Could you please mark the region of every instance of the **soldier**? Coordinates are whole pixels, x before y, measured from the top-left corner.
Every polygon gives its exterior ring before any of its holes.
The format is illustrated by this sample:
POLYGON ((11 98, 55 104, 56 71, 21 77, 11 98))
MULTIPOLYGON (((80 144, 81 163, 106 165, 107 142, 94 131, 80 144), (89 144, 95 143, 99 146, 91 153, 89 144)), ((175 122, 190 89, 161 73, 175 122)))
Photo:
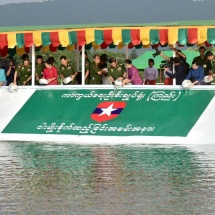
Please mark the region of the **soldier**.
POLYGON ((43 71, 45 67, 43 60, 43 57, 40 55, 39 54, 36 58, 35 71, 35 85, 39 85, 39 78, 40 80, 43 76, 43 71))
POLYGON ((200 55, 194 58, 193 61, 198 62, 198 65, 204 68, 204 72, 206 76, 207 70, 206 72, 207 62, 205 58, 205 52, 206 50, 204 46, 200 46, 202 47, 199 47, 199 51, 200 55))
POLYGON ((89 84, 94 84, 99 85, 97 84, 102 84, 101 75, 102 75, 102 71, 101 71, 99 63, 100 63, 100 56, 96 54, 95 56, 94 54, 94 61, 91 63, 90 68, 90 80, 89 84))
POLYGON ((22 57, 23 63, 20 64, 16 69, 14 76, 14 84, 16 84, 17 76, 19 77, 19 84, 24 86, 27 85, 31 85, 31 81, 32 67, 31 62, 30 64, 28 56, 24 55, 22 57))
POLYGON ((117 62, 116 58, 113 57, 109 59, 110 66, 108 66, 108 75, 113 84, 115 84, 115 80, 119 79, 120 80, 125 79, 127 74, 126 68, 125 68, 124 64, 117 63, 117 62))
POLYGON ((67 58, 65 57, 67 56, 61 56, 60 59, 62 65, 61 65, 59 69, 60 75, 63 80, 68 77, 71 77, 72 80, 68 83, 66 84, 63 82, 64 85, 73 85, 77 84, 77 82, 76 77, 78 73, 75 65, 72 64, 68 62, 67 58))

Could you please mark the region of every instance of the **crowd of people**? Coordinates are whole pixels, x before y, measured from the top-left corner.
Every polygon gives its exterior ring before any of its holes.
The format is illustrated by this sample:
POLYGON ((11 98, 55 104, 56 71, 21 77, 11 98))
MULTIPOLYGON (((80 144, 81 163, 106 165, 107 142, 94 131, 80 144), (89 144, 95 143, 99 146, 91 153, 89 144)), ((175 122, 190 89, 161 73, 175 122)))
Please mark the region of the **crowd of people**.
MULTIPOLYGON (((88 57, 87 52, 85 52, 85 68, 84 81, 86 85, 115 84, 116 80, 121 82, 122 87, 127 84, 138 85, 155 85, 158 77, 158 71, 154 66, 154 59, 148 59, 148 67, 144 69, 144 74, 142 78, 140 73, 136 67, 132 63, 131 59, 125 59, 123 63, 118 63, 115 57, 109 57, 105 54, 100 55, 95 54, 92 63, 88 57)), ((204 77, 207 76, 213 77, 213 62, 214 56, 211 51, 206 51, 205 47, 201 46, 199 49, 200 56, 194 58, 191 67, 186 61, 186 57, 180 50, 173 48, 176 54, 176 57, 169 57, 160 52, 159 53, 167 62, 163 69, 164 73, 164 85, 172 85, 174 77, 176 80, 176 85, 181 85, 184 80, 191 80, 193 85, 211 84, 204 81, 204 77), (176 71, 173 74, 173 64, 176 71)), ((61 56, 60 59, 61 66, 57 69, 54 64, 55 61, 53 57, 50 57, 44 61, 42 55, 36 56, 35 73, 35 85, 41 85, 40 79, 47 79, 47 85, 56 85, 60 84, 67 85, 74 85, 78 84, 77 76, 78 72, 75 64, 69 62, 66 56, 61 56)), ((32 79, 32 65, 27 54, 22 55, 22 63, 15 65, 13 58, 9 59, 9 67, 5 69, 0 64, 0 86, 4 85, 8 86, 12 83, 23 86, 27 85, 31 85, 32 79)))

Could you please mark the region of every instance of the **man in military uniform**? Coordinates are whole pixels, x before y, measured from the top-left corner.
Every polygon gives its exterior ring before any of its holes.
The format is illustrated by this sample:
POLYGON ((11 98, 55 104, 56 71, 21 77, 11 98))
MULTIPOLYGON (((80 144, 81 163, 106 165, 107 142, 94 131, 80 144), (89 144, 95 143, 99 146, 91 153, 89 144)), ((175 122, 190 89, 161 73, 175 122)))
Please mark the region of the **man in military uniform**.
POLYGON ((29 61, 28 55, 26 54, 25 53, 22 57, 23 62, 21 64, 20 63, 16 69, 14 76, 14 82, 16 85, 17 75, 19 78, 19 84, 23 86, 27 85, 31 85, 32 66, 30 62, 29 61))
POLYGON ((61 65, 59 69, 59 72, 61 77, 63 80, 68 77, 71 77, 72 78, 72 82, 71 80, 70 82, 66 84, 63 82, 64 85, 73 85, 77 84, 77 82, 76 77, 78 73, 75 65, 72 64, 68 62, 67 58, 65 57, 67 56, 62 56, 60 57, 61 65))
POLYGON ((117 63, 117 62, 116 58, 113 57, 109 59, 110 66, 109 64, 108 69, 108 75, 113 84, 115 84, 115 80, 119 79, 121 80, 125 78, 126 78, 127 74, 126 68, 125 68, 124 64, 117 63))
POLYGON ((90 68, 90 79, 89 84, 96 84, 94 85, 102 84, 101 75, 102 75, 102 71, 101 71, 99 63, 100 63, 100 56, 96 54, 95 56, 94 54, 94 61, 91 63, 90 68))
POLYGON ((45 67, 43 60, 43 57, 40 55, 39 54, 36 58, 35 71, 35 85, 40 85, 39 82, 39 78, 40 80, 43 76, 43 71, 45 67))
POLYGON ((199 51, 200 55, 194 58, 193 61, 198 62, 198 65, 204 68, 204 75, 206 75, 207 71, 206 66, 207 68, 207 60, 205 58, 205 52, 206 50, 204 46, 200 46, 202 47, 199 47, 199 51))

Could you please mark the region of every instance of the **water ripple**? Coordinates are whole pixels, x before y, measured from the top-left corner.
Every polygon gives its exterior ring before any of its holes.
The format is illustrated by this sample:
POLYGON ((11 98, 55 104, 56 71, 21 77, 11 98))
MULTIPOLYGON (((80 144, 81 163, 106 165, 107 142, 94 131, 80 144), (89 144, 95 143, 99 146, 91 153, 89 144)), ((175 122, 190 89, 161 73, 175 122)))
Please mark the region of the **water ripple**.
POLYGON ((201 147, 196 147, 151 145, 127 145, 109 146, 87 145, 83 146, 79 145, 59 144, 0 142, 0 214, 95 214, 125 214, 129 215, 134 214, 164 215, 169 214, 179 215, 184 214, 207 215, 215 213, 215 146, 201 147))

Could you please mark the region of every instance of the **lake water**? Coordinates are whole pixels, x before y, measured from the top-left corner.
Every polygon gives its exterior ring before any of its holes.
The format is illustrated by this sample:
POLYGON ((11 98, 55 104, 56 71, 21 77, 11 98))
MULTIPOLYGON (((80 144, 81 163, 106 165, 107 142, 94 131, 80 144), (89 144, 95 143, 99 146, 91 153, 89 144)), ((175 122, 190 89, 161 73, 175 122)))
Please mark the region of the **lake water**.
POLYGON ((186 215, 202 215, 215 214, 215 146, 211 145, 207 146, 192 145, 188 146, 166 145, 85 145, 40 143, 4 142, 0 142, 0 215, 11 214, 50 214, 55 215, 64 214, 102 214, 113 215, 117 214, 134 215, 138 214, 145 215, 186 215))

